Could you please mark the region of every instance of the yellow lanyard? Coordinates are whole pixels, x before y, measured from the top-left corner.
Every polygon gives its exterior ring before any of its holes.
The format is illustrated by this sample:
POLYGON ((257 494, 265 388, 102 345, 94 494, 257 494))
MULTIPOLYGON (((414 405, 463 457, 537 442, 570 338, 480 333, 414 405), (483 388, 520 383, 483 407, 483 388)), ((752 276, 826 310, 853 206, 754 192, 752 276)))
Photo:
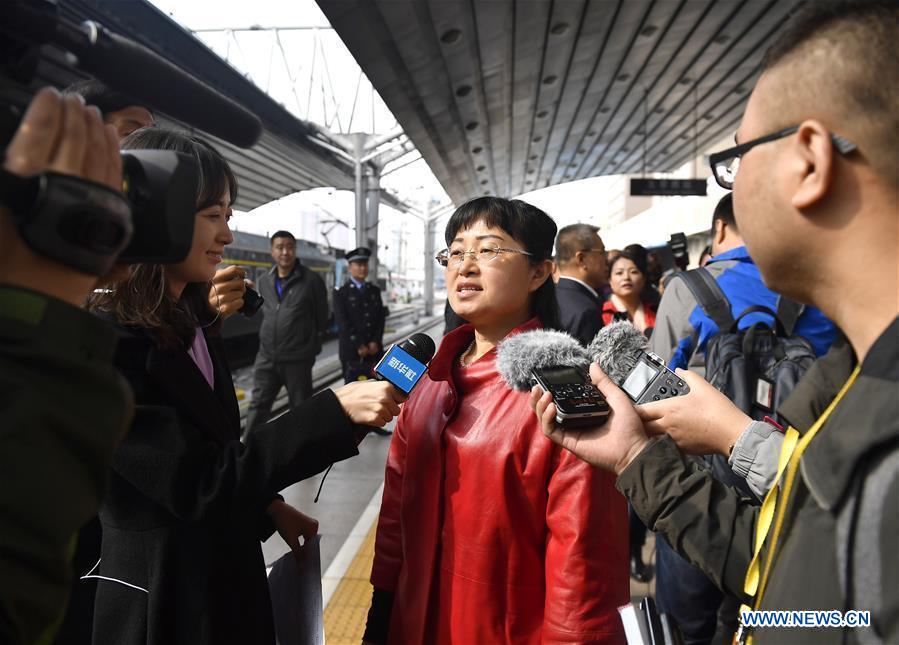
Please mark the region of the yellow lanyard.
MULTIPOLYGON (((766 495, 759 513, 756 527, 753 557, 744 581, 744 593, 755 598, 754 608, 759 609, 774 560, 778 541, 788 506, 789 498, 802 455, 809 444, 854 383, 860 371, 860 364, 854 370, 838 394, 805 435, 800 438, 797 430, 791 426, 787 429, 780 454, 775 483, 766 495), (774 526, 767 558, 762 570, 760 553, 773 522, 774 526)), ((746 611, 751 609, 744 604, 739 610, 746 611)), ((746 642, 751 644, 752 640, 750 636, 746 642)))

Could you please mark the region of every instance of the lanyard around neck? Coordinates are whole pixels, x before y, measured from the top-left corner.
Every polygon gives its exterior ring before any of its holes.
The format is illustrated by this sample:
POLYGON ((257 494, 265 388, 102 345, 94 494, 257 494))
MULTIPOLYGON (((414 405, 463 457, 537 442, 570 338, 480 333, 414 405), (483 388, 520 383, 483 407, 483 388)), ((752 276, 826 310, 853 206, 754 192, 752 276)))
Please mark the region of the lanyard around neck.
MULTIPOLYGON (((753 557, 744 581, 744 592, 749 596, 754 596, 754 610, 760 607, 774 560, 791 492, 802 455, 810 443, 855 382, 860 371, 860 364, 854 370, 837 395, 805 435, 800 438, 798 431, 791 426, 787 429, 780 454, 776 482, 768 492, 759 513, 756 525, 753 557), (763 569, 761 563, 761 551, 773 524, 773 531, 763 569)), ((744 605, 740 612, 750 609, 744 605)), ((741 626, 738 639, 740 632, 745 632, 745 628, 741 626)), ((751 637, 746 641, 751 644, 751 637)))

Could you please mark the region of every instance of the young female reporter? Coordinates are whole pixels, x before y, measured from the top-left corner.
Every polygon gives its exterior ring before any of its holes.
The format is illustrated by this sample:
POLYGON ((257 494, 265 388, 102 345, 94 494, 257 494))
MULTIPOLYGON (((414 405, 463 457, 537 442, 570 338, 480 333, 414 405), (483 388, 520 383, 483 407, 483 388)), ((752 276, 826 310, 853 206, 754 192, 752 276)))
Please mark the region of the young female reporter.
POLYGON ((171 265, 135 265, 131 277, 93 299, 92 309, 115 322, 122 335, 115 362, 134 390, 137 405, 133 426, 114 456, 107 499, 100 513, 103 529, 102 558, 91 575, 97 578, 93 642, 127 644, 275 643, 265 567, 260 543, 277 528, 292 549, 308 526, 303 516, 276 497, 279 490, 356 453, 358 439, 352 423, 382 425, 399 412, 393 389, 386 383, 362 384, 320 393, 240 442, 238 406, 218 332, 218 314, 207 305, 208 287, 225 248, 233 239, 227 224, 237 189, 233 173, 222 156, 199 138, 158 128, 138 130, 123 141, 123 148, 167 149, 186 153, 196 160, 200 169, 192 247, 183 262, 171 265))
POLYGON ((559 326, 550 259, 556 227, 548 215, 524 202, 481 197, 458 208, 446 227, 447 250, 441 253, 452 310, 469 322, 446 335, 428 370, 402 411, 390 446, 371 580, 375 588, 365 640, 380 643, 623 642, 617 607, 629 601, 626 506, 612 479, 583 465, 546 441, 527 404, 527 394, 510 390, 496 368, 496 347, 503 338, 530 329, 559 326))

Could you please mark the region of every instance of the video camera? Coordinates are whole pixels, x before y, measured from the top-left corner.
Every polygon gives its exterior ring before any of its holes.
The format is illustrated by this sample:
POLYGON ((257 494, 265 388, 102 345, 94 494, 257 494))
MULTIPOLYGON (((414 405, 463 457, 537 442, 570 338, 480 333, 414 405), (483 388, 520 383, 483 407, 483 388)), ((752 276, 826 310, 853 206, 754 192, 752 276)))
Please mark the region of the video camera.
MULTIPOLYGON (((126 263, 174 263, 185 259, 192 242, 198 169, 192 157, 172 151, 130 150, 122 153, 124 183, 122 194, 90 181, 49 172, 26 179, 0 170, 0 203, 12 211, 21 236, 34 250, 84 272, 104 276, 116 260, 126 263)), ((0 22, 0 143, 5 148, 13 136, 31 98, 41 57, 63 51, 78 69, 134 99, 136 105, 146 105, 244 147, 251 147, 261 134, 261 124, 253 114, 138 43, 111 32, 95 22, 73 23, 60 17, 56 0, 2 0, 4 21, 0 22)))
POLYGON ((682 232, 672 233, 667 245, 671 252, 676 267, 685 270, 689 263, 688 246, 687 236, 682 232))

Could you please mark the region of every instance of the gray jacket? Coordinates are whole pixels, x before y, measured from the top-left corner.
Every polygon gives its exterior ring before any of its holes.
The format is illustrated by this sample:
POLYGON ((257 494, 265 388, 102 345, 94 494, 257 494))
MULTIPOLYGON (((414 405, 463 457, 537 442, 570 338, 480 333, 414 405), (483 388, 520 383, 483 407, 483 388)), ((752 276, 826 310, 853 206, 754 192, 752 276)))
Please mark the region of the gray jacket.
POLYGON ((779 457, 785 435, 776 429, 773 425, 759 421, 753 421, 740 436, 734 445, 728 462, 735 474, 745 479, 749 487, 760 499, 764 498, 774 482, 777 472, 779 457))
POLYGON ((281 297, 279 298, 275 285, 277 266, 273 268, 258 281, 259 292, 265 300, 262 310, 263 318, 259 335, 260 340, 259 355, 272 361, 298 361, 313 360, 321 350, 320 335, 325 332, 329 315, 326 288, 323 279, 297 260, 293 270, 283 281, 281 297))

